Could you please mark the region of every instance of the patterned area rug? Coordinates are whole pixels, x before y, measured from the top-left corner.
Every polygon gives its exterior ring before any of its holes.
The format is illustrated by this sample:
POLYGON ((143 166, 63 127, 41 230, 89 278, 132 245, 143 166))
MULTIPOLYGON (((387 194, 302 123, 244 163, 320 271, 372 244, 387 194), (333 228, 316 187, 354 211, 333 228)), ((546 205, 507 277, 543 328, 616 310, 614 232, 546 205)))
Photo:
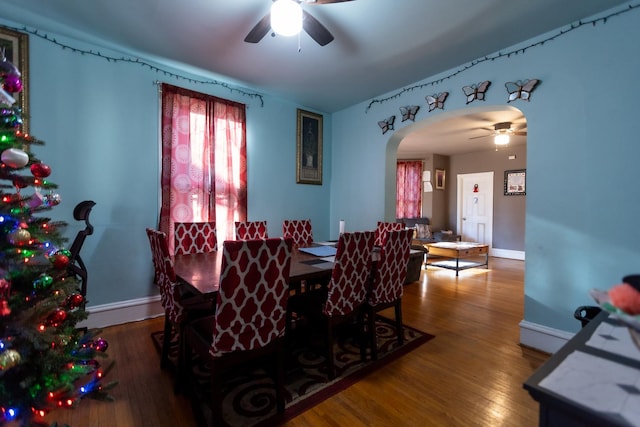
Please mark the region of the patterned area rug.
MULTIPOLYGON (((335 350, 337 378, 329 382, 327 378, 322 347, 310 340, 290 347, 286 363, 286 409, 284 414, 278 415, 276 411, 274 385, 269 375, 259 366, 244 367, 230 375, 224 389, 225 401, 223 407, 225 421, 231 426, 253 427, 278 425, 294 417, 353 384, 372 372, 434 338, 434 336, 404 325, 404 344, 400 347, 397 342, 395 328, 390 320, 379 316, 376 321, 378 349, 378 360, 361 362, 359 348, 346 333, 338 337, 335 350)), ((194 395, 199 396, 198 401, 207 402, 207 388, 209 384, 207 380, 207 366, 194 358, 194 373, 198 381, 198 390, 194 390, 194 395)), ((207 424, 210 419, 210 411, 206 404, 196 406, 202 422, 207 424)), ((151 335, 159 355, 164 332, 158 330, 151 335)), ((177 356, 177 339, 173 339, 170 354, 171 361, 175 364, 177 356)))

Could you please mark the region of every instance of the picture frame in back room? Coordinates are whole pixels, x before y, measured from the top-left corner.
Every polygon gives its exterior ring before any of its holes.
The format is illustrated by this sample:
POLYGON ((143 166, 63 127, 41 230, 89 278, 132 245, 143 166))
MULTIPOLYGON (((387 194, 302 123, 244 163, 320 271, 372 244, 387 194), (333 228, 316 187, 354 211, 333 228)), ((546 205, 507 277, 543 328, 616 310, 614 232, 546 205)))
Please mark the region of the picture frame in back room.
POLYGON ((519 195, 526 195, 526 169, 520 169, 516 170, 506 170, 504 173, 504 196, 519 195))
POLYGON ((435 169, 435 188, 440 190, 444 190, 445 188, 445 183, 446 173, 444 169, 435 169))

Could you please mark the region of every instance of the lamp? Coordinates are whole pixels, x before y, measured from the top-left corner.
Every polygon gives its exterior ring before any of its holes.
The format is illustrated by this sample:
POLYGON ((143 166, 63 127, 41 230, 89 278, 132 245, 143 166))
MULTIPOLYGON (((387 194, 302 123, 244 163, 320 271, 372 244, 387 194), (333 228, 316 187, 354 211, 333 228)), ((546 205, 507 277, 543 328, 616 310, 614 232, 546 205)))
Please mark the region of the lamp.
POLYGON ((508 134, 506 133, 500 133, 495 135, 494 140, 495 145, 506 145, 509 143, 510 139, 508 134))
POLYGON ((302 20, 303 16, 300 4, 293 0, 278 0, 273 3, 271 10, 271 27, 275 33, 284 36, 292 36, 298 34, 302 28, 302 20))
POLYGON ((424 186, 424 192, 432 192, 433 190, 432 183, 431 185, 430 178, 430 171, 423 171, 422 178, 422 179, 424 186))

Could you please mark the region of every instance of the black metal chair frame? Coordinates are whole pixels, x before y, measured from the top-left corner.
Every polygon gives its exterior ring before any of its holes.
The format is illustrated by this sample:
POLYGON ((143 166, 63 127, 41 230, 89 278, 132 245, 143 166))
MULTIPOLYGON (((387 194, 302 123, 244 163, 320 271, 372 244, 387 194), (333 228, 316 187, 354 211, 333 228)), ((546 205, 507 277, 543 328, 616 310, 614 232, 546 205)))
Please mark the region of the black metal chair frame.
POLYGON ((87 282, 88 276, 86 267, 80 255, 80 251, 87 236, 93 234, 93 227, 89 221, 89 216, 95 203, 90 200, 86 200, 77 204, 73 212, 74 219, 86 222, 86 228, 78 232, 69 250, 70 254, 69 260, 68 271, 78 277, 81 282, 81 286, 80 290, 83 297, 86 297, 87 289, 87 282))

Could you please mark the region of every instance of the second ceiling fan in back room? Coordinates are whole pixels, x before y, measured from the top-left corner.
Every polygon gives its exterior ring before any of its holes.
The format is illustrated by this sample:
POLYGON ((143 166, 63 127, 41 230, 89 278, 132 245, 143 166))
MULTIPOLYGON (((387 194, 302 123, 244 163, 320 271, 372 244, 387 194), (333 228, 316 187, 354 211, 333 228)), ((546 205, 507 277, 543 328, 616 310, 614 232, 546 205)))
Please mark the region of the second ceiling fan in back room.
POLYGON ((495 145, 505 145, 509 143, 511 136, 526 136, 527 132, 520 129, 516 130, 512 129, 512 122, 502 122, 494 124, 494 131, 486 135, 473 137, 468 139, 476 139, 480 138, 493 137, 495 145))
POLYGON ((301 8, 300 4, 319 5, 345 2, 354 0, 275 0, 269 13, 262 18, 251 30, 243 41, 250 43, 258 43, 271 30, 273 35, 278 34, 289 36, 297 34, 303 29, 315 41, 320 45, 324 46, 333 41, 334 37, 323 24, 322 24, 309 13, 301 8))

